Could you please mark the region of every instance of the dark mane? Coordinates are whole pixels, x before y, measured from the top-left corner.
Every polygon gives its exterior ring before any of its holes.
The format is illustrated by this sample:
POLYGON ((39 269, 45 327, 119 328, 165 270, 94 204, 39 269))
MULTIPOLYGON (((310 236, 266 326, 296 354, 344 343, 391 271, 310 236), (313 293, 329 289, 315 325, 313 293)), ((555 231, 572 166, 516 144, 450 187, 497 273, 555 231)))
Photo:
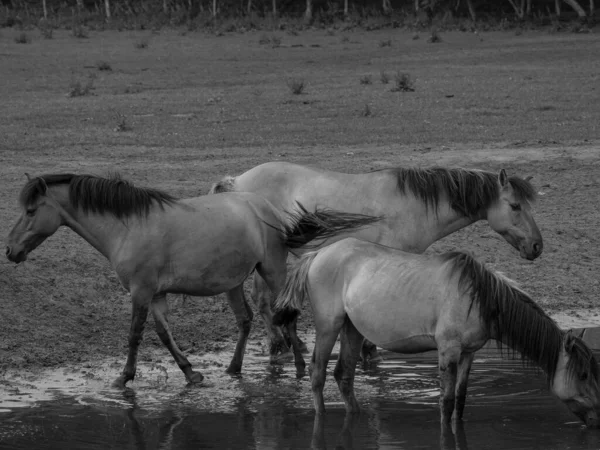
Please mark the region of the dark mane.
MULTIPOLYGON (((474 217, 484 208, 488 207, 499 198, 500 190, 497 174, 483 171, 458 168, 449 169, 438 167, 424 169, 416 168, 399 168, 389 169, 396 177, 399 191, 403 194, 409 191, 426 204, 436 210, 443 194, 447 195, 453 209, 468 217, 474 217)), ((514 191, 515 196, 521 201, 532 202, 536 197, 536 191, 530 182, 512 175, 508 180, 514 191)))
MULTIPOLYGON (((452 264, 451 271, 459 275, 459 289, 464 292, 470 292, 471 300, 469 313, 474 304, 478 305, 480 317, 488 329, 492 331, 500 346, 504 344, 520 353, 522 358, 533 362, 540 366, 548 376, 549 383, 553 381, 560 352, 563 347, 565 333, 533 300, 529 295, 517 287, 507 278, 490 270, 470 255, 462 252, 450 252, 441 257, 452 264)), ((593 382, 598 383, 598 365, 592 352, 579 338, 573 337, 574 343, 567 366, 568 376, 576 376, 585 372, 590 374, 593 382)))
POLYGON ((162 206, 173 203, 178 199, 162 191, 150 188, 144 188, 136 187, 128 181, 121 178, 120 174, 113 174, 106 178, 92 175, 48 174, 30 179, 23 188, 20 194, 19 200, 22 206, 26 206, 35 202, 40 195, 44 195, 48 187, 60 184, 69 184, 69 199, 74 208, 81 208, 84 212, 105 213, 110 213, 119 218, 124 218, 134 215, 146 217, 153 205, 162 206))

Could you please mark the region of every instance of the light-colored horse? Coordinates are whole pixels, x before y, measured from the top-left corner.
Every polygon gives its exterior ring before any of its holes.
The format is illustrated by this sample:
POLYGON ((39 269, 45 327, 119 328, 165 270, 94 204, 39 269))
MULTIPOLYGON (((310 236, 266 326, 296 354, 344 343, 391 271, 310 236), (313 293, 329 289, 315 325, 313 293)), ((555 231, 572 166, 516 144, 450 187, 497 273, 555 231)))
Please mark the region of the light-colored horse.
POLYGON ((244 296, 243 282, 255 269, 274 291, 279 292, 285 281, 288 249, 304 245, 315 238, 326 238, 338 232, 370 224, 376 218, 321 210, 311 213, 296 204, 295 213, 286 214, 261 197, 251 193, 236 193, 179 200, 161 191, 136 187, 118 177, 105 178, 87 175, 55 174, 30 179, 20 193, 21 216, 8 236, 6 254, 10 260, 18 263, 25 260, 28 254, 63 225, 75 231, 110 261, 122 284, 131 293, 132 315, 127 363, 114 385, 122 387, 135 377, 137 354, 149 308, 153 314, 158 335, 190 382, 201 382, 204 376, 192 370, 188 360, 177 346, 168 327, 166 293, 208 296, 225 292, 237 321, 239 335, 234 355, 227 371, 233 373, 240 372, 253 313, 244 296))
POLYGON ((316 335, 311 374, 315 409, 319 414, 324 412, 323 389, 327 364, 337 337, 341 333, 341 348, 334 374, 348 412, 357 412, 359 408, 353 386, 356 365, 364 337, 387 350, 403 353, 417 353, 438 349, 441 386, 440 408, 442 422, 462 418, 466 398, 468 378, 474 354, 491 338, 521 353, 522 357, 540 366, 547 375, 551 391, 589 426, 599 426, 600 398, 597 362, 591 351, 580 338, 562 331, 528 295, 503 276, 490 270, 466 253, 456 252, 432 256, 416 255, 352 238, 348 238, 315 252, 305 254, 289 275, 287 284, 277 301, 275 319, 289 321, 297 314, 303 299, 309 299, 313 309, 316 335))
MULTIPOLYGON (((289 210, 298 200, 309 209, 319 206, 355 213, 384 217, 371 226, 340 235, 321 244, 326 245, 349 235, 414 253, 422 253, 436 241, 479 220, 487 220, 492 229, 502 236, 527 259, 536 259, 542 252, 542 238, 531 212, 531 202, 536 198, 536 191, 528 181, 517 177, 508 177, 503 169, 498 174, 477 170, 434 168, 427 169, 397 168, 359 174, 350 174, 318 169, 282 162, 272 162, 257 166, 237 177, 227 177, 213 186, 211 192, 243 191, 254 192, 266 198, 280 209, 289 210)), ((258 305, 273 344, 271 348, 286 348, 280 330, 272 324, 268 288, 260 277, 254 275, 253 299, 258 305)), ((376 358, 375 347, 366 345, 363 357, 376 358)), ((296 324, 292 323, 286 328, 295 335, 296 324)), ((304 361, 297 361, 295 365, 303 367, 304 361)))

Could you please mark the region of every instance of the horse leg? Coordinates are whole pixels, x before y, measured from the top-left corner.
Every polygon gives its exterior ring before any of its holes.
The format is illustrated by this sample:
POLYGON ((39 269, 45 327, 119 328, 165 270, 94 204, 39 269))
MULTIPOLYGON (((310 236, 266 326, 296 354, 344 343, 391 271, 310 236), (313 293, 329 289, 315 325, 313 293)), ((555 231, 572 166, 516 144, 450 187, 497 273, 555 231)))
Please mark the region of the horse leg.
POLYGON ((157 333, 162 342, 169 351, 184 374, 189 383, 201 383, 204 377, 201 373, 193 371, 189 361, 178 347, 171 333, 168 323, 167 314, 168 316, 168 307, 165 293, 155 295, 152 300, 151 307, 157 333))
POLYGON ((125 366, 121 374, 113 383, 113 387, 124 389, 127 382, 133 380, 135 376, 137 364, 137 357, 138 349, 143 337, 143 332, 148 313, 148 306, 152 297, 153 293, 145 289, 132 288, 131 292, 132 306, 132 312, 131 323, 128 341, 129 341, 129 347, 127 359, 125 366))
POLYGON ((341 320, 339 325, 334 323, 328 324, 326 330, 321 326, 316 326, 316 333, 315 346, 313 352, 311 367, 311 381, 315 411, 318 414, 323 414, 325 411, 323 394, 323 390, 326 376, 327 365, 341 327, 343 323, 341 320))
POLYGON ((226 372, 232 374, 241 372, 242 365, 245 349, 253 318, 253 314, 244 296, 243 284, 227 292, 229 304, 235 315, 239 331, 238 339, 232 360, 226 372))
POLYGON ((466 403, 467 387, 468 380, 470 371, 474 356, 474 353, 461 353, 458 365, 458 372, 457 376, 455 408, 453 418, 455 420, 462 420, 464 408, 466 403))
POLYGON ((292 354, 286 343, 280 328, 272 324, 271 297, 271 293, 268 285, 263 278, 265 272, 258 270, 262 273, 255 273, 253 279, 252 298, 254 302, 258 307, 259 312, 262 317, 265 324, 270 344, 270 363, 281 363, 292 358, 292 354))
POLYGON ((379 362, 382 358, 378 353, 376 345, 372 343, 365 338, 362 347, 361 352, 361 356, 364 363, 371 362, 379 362))
MULTIPOLYGON (((292 330, 293 328, 293 333, 296 337, 298 348, 297 346, 297 351, 301 353, 301 354, 305 354, 309 353, 308 348, 305 342, 301 340, 301 339, 297 334, 297 318, 299 317, 295 317, 292 322, 289 323, 287 327, 288 335, 290 336, 290 340, 292 339, 291 334, 292 336, 292 330)), ((294 349, 294 352, 296 352, 296 349, 294 349)))
POLYGON ((292 347, 294 355, 295 365, 297 373, 297 377, 304 377, 306 364, 303 356, 302 345, 306 349, 306 345, 301 341, 297 335, 296 324, 296 318, 294 321, 287 326, 288 333, 292 347))
POLYGON ((334 376, 345 403, 347 413, 355 413, 359 412, 360 408, 354 394, 354 380, 356 367, 360 354, 364 338, 347 317, 341 331, 340 348, 339 357, 334 372, 334 376))
POLYGON ((453 412, 455 404, 455 390, 457 375, 457 367, 461 352, 459 347, 445 347, 438 348, 439 366, 441 389, 440 404, 441 422, 450 422, 453 412))

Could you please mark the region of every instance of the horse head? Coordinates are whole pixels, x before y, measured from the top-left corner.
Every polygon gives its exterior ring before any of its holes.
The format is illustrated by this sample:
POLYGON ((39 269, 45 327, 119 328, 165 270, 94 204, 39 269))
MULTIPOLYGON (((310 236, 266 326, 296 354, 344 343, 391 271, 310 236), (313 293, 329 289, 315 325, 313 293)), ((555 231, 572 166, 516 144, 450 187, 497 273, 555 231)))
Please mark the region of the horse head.
POLYGON ((597 362, 593 354, 583 341, 580 336, 575 336, 570 329, 565 335, 562 348, 559 355, 556 369, 551 387, 552 392, 567 405, 569 409, 589 427, 600 428, 600 388, 597 362))
POLYGON ((9 260, 16 263, 25 261, 29 252, 35 249, 48 237, 55 233, 62 223, 61 208, 58 202, 49 194, 46 182, 43 177, 28 178, 28 181, 21 192, 20 199, 20 204, 22 211, 21 216, 9 234, 6 244, 6 255, 9 260))
POLYGON ((503 168, 497 177, 500 187, 498 199, 490 205, 487 211, 487 220, 492 229, 504 237, 507 242, 520 252, 521 257, 532 260, 541 255, 543 248, 543 241, 539 230, 532 215, 530 201, 535 198, 535 192, 529 182, 529 178, 525 180, 515 177, 508 178, 503 168))

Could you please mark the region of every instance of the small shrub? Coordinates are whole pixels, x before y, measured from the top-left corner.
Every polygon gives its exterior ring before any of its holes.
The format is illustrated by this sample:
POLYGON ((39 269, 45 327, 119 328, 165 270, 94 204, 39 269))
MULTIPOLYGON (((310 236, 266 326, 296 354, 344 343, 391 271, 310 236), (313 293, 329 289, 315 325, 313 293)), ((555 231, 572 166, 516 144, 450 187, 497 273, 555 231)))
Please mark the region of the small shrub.
POLYGON ((144 49, 148 48, 149 44, 149 42, 148 38, 143 38, 135 42, 135 48, 140 49, 144 49))
POLYGON ((117 121, 117 124, 113 131, 120 132, 132 131, 131 130, 132 128, 127 121, 127 119, 125 115, 120 113, 116 113, 115 117, 117 121))
POLYGON ((380 76, 380 80, 382 84, 388 84, 389 82, 389 78, 388 74, 384 71, 381 71, 380 76))
POLYGON ((294 95, 298 95, 302 94, 305 88, 305 83, 303 79, 289 79, 287 83, 290 90, 294 95))
POLYGON ((330 28, 328 29, 327 30, 327 35, 330 36, 335 36, 335 34, 336 34, 334 29, 330 28))
POLYGON ((391 47, 392 43, 391 39, 386 39, 388 40, 383 40, 379 41, 379 47, 391 47))
POLYGON ((69 97, 80 97, 84 96, 93 95, 93 90, 95 89, 94 84, 94 78, 91 76, 85 84, 78 80, 74 81, 71 85, 71 89, 67 95, 69 97))
POLYGON ((280 46, 282 41, 280 37, 276 36, 269 36, 265 34, 262 34, 259 40, 259 44, 262 45, 269 45, 269 44, 274 48, 276 48, 280 46))
POLYGON ((427 41, 429 43, 437 43, 442 42, 442 38, 439 35, 437 31, 438 30, 432 29, 431 33, 427 41))
POLYGON ((53 28, 49 26, 45 26, 39 29, 41 33, 43 38, 48 40, 53 39, 53 28))
POLYGON ((280 38, 276 36, 272 36, 271 39, 271 44, 273 48, 278 48, 281 44, 281 38, 280 38))
POLYGON ((350 40, 351 39, 347 36, 343 36, 341 39, 341 42, 344 43, 348 43, 350 40))
POLYGON ((420 39, 420 35, 418 33, 414 33, 412 37, 412 40, 416 40, 420 39))
POLYGON ((361 111, 361 116, 364 117, 370 117, 372 114, 372 112, 368 103, 367 103, 361 111))
POLYGON ((97 69, 100 71, 112 71, 112 67, 111 66, 108 62, 104 61, 99 61, 97 64, 97 69))
POLYGON ((259 39, 259 44, 262 45, 268 45, 271 41, 269 36, 265 34, 263 34, 259 39))
POLYGON ((370 75, 365 75, 360 78, 360 84, 364 85, 368 85, 372 84, 372 79, 370 75))
POLYGON ((414 92, 414 82, 410 75, 405 73, 397 72, 395 76, 395 85, 393 89, 392 87, 392 92, 414 92))
POLYGON ((15 43, 22 44, 27 44, 31 42, 31 40, 29 36, 24 32, 20 32, 15 38, 15 43))
POLYGON ((72 27, 72 33, 71 33, 74 38, 83 39, 87 39, 89 36, 88 32, 83 25, 79 24, 80 23, 75 23, 72 27))

